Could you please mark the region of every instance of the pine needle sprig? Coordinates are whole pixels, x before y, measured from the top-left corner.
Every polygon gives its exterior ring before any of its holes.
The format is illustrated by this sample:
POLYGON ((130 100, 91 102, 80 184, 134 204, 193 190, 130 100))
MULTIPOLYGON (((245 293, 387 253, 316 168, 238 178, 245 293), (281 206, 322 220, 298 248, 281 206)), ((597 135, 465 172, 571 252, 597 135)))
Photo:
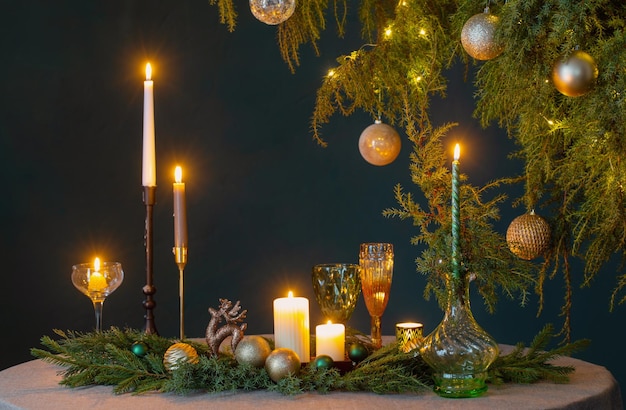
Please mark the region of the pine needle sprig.
POLYGON ((562 366, 551 364, 550 361, 562 356, 568 356, 575 352, 582 350, 589 345, 589 341, 585 339, 561 345, 551 350, 545 350, 554 335, 553 326, 549 324, 544 327, 535 337, 528 348, 519 342, 509 354, 498 357, 489 371, 489 381, 495 384, 500 384, 508 382, 519 383, 532 383, 542 380, 548 380, 557 383, 565 383, 569 382, 569 376, 575 369, 570 366, 562 366))

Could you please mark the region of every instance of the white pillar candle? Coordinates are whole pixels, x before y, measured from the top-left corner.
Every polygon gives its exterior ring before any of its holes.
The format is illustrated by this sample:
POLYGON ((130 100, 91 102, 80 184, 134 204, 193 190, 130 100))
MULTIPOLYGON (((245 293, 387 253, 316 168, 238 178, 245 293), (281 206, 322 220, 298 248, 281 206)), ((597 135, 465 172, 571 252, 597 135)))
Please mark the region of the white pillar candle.
POLYGON ((182 182, 182 170, 180 166, 175 167, 175 181, 173 185, 173 193, 174 203, 173 207, 174 211, 174 235, 175 237, 174 246, 178 248, 186 248, 188 245, 186 208, 185 183, 182 182))
POLYGON ((326 325, 320 325, 316 326, 316 356, 324 355, 328 355, 336 362, 345 360, 345 326, 342 324, 332 324, 330 320, 326 325))
POLYGON ((310 362, 310 337, 309 314, 309 303, 308 299, 301 297, 293 297, 293 293, 290 291, 287 298, 278 298, 273 301, 274 315, 274 332, 275 348, 288 348, 296 352, 302 364, 310 362))
POLYGON ((142 169, 142 186, 156 186, 156 170, 155 147, 154 105, 153 92, 153 81, 151 80, 152 72, 150 62, 146 66, 146 79, 144 82, 144 101, 143 124, 143 146, 142 169))

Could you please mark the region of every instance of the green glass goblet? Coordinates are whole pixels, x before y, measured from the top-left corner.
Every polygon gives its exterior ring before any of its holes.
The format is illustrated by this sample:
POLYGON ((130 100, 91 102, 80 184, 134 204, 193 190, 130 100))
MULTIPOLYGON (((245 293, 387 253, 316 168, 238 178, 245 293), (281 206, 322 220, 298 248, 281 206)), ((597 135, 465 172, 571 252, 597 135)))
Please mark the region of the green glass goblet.
POLYGON ((350 319, 355 308, 361 292, 360 277, 360 266, 356 264, 342 263, 334 263, 330 264, 321 264, 315 265, 312 269, 312 282, 315 296, 325 319, 335 323, 345 324, 350 319))

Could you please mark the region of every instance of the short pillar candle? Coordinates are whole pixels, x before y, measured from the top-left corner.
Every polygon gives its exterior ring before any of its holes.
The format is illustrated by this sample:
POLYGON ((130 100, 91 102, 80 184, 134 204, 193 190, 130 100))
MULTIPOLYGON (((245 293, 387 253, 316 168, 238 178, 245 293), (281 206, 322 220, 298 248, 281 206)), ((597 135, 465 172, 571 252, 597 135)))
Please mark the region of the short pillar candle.
POLYGON ((335 361, 345 361, 345 326, 342 324, 334 324, 329 320, 327 324, 316 326, 316 356, 325 355, 330 356, 335 361))

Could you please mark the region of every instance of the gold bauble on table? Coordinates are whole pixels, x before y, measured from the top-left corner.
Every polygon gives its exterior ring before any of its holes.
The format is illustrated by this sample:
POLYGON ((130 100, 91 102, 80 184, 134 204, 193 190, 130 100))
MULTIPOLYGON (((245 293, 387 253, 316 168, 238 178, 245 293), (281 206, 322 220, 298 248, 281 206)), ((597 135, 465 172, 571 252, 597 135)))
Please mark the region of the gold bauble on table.
POLYGON ((365 160, 372 165, 381 166, 387 165, 393 162, 399 154, 401 147, 401 141, 400 137, 394 128, 381 122, 380 120, 376 120, 375 123, 369 126, 361 133, 358 144, 360 153, 365 160))
POLYGON ((276 382, 290 374, 295 375, 299 374, 301 363, 300 359, 294 351, 288 348, 278 348, 271 352, 265 362, 265 369, 272 380, 276 382))
POLYGON ((506 239, 510 250, 516 255, 522 259, 529 260, 539 257, 549 248, 551 240, 551 229, 549 224, 545 219, 531 211, 530 213, 519 216, 512 221, 507 230, 506 239))
POLYGON ((272 351, 269 342, 261 336, 245 336, 237 346, 234 354, 236 361, 240 364, 247 364, 258 368, 263 367, 267 358, 272 351))
POLYGON ((464 49, 469 55, 478 60, 489 60, 494 58, 501 54, 505 47, 495 41, 495 34, 497 26, 499 23, 499 17, 490 13, 487 7, 484 12, 470 17, 464 25, 461 34, 461 42, 464 49))
POLYGON ((559 92, 567 96, 573 97, 577 97, 585 94, 592 89, 598 76, 598 69, 595 61, 592 56, 582 51, 576 51, 567 56, 562 56, 555 62, 552 72, 552 80, 555 87, 559 92))
POLYGON ((190 363, 194 364, 198 363, 199 359, 198 354, 195 348, 188 344, 184 343, 175 343, 168 348, 164 354, 163 362, 166 370, 171 371, 177 369, 180 363, 190 363))

